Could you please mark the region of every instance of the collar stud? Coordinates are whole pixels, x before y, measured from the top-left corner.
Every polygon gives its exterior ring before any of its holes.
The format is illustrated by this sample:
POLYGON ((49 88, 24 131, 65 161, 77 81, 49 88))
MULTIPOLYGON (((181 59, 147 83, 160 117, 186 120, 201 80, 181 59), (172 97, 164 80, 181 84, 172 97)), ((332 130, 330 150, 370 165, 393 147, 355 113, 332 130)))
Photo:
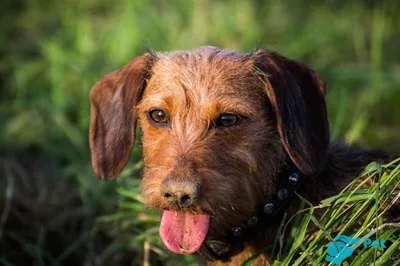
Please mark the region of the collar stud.
POLYGON ((289 194, 287 189, 283 188, 284 189, 280 189, 278 192, 278 197, 280 200, 284 200, 287 199, 289 194))
POLYGON ((294 185, 296 185, 299 181, 300 178, 298 173, 294 172, 296 173, 292 173, 289 177, 289 182, 294 185))
POLYGON ((266 203, 263 208, 263 211, 267 214, 271 214, 273 213, 275 208, 274 204, 269 202, 270 203, 266 203))
POLYGON ((232 229, 232 231, 233 235, 237 237, 241 236, 242 232, 242 228, 240 227, 236 227, 232 229))
POLYGON ((218 256, 222 256, 226 254, 229 251, 230 245, 229 243, 217 240, 207 240, 207 242, 206 242, 210 249, 218 256))
POLYGON ((255 216, 251 217, 247 222, 247 224, 251 227, 252 227, 256 226, 258 222, 258 218, 255 216))

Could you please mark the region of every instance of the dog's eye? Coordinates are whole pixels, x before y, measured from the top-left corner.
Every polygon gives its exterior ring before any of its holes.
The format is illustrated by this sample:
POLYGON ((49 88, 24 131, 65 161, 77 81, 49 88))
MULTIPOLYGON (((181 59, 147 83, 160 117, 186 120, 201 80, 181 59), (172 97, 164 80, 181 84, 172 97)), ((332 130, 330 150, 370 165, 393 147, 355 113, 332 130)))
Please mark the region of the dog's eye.
POLYGON ((149 112, 149 117, 152 121, 156 123, 163 124, 167 123, 168 121, 166 113, 162 110, 157 109, 149 112))
POLYGON ((222 114, 218 119, 217 124, 218 126, 225 127, 230 127, 236 125, 240 118, 239 117, 239 116, 232 114, 222 114))

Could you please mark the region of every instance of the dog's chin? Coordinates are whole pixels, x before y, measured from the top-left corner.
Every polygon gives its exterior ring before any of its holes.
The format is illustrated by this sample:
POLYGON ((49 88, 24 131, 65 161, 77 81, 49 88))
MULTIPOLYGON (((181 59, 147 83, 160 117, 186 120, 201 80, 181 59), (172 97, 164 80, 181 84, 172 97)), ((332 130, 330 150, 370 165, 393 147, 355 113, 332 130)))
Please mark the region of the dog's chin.
POLYGON ((187 212, 172 210, 163 210, 159 231, 160 236, 165 246, 171 251, 180 254, 190 254, 196 252, 202 245, 208 233, 210 220, 210 216, 206 214, 194 214, 187 212))

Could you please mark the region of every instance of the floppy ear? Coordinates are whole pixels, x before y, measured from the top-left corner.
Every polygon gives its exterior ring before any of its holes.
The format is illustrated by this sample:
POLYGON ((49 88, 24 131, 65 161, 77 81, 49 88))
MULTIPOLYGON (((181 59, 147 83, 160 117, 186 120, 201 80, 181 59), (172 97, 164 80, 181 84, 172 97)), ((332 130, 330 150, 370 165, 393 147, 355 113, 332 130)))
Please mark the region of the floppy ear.
POLYGON ((137 57, 127 65, 120 69, 105 75, 94 85, 90 93, 91 109, 91 117, 89 139, 92 158, 92 166, 96 175, 102 179, 109 179, 118 175, 126 165, 133 147, 135 136, 136 120, 137 116, 136 111, 136 106, 140 98, 143 89, 150 74, 150 69, 152 64, 156 57, 154 54, 148 53, 137 57))
POLYGON ((276 53, 260 50, 254 54, 255 66, 260 73, 266 87, 266 91, 276 117, 277 128, 281 140, 288 154, 292 161, 302 173, 309 175, 315 174, 322 170, 327 155, 327 151, 330 139, 329 128, 325 99, 326 91, 326 85, 320 75, 302 63, 288 59, 276 53))

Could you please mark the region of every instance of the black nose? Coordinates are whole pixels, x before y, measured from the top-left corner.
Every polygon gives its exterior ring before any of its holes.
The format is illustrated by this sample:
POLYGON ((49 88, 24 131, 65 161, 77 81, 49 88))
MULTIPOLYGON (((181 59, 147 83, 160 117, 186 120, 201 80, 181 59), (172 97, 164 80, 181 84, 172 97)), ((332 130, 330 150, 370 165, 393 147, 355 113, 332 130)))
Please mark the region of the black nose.
POLYGON ((165 202, 168 206, 172 207, 176 207, 185 208, 195 204, 198 199, 199 195, 199 185, 195 182, 184 180, 186 181, 179 181, 171 179, 167 179, 162 183, 161 188, 161 192, 163 196, 165 202))

